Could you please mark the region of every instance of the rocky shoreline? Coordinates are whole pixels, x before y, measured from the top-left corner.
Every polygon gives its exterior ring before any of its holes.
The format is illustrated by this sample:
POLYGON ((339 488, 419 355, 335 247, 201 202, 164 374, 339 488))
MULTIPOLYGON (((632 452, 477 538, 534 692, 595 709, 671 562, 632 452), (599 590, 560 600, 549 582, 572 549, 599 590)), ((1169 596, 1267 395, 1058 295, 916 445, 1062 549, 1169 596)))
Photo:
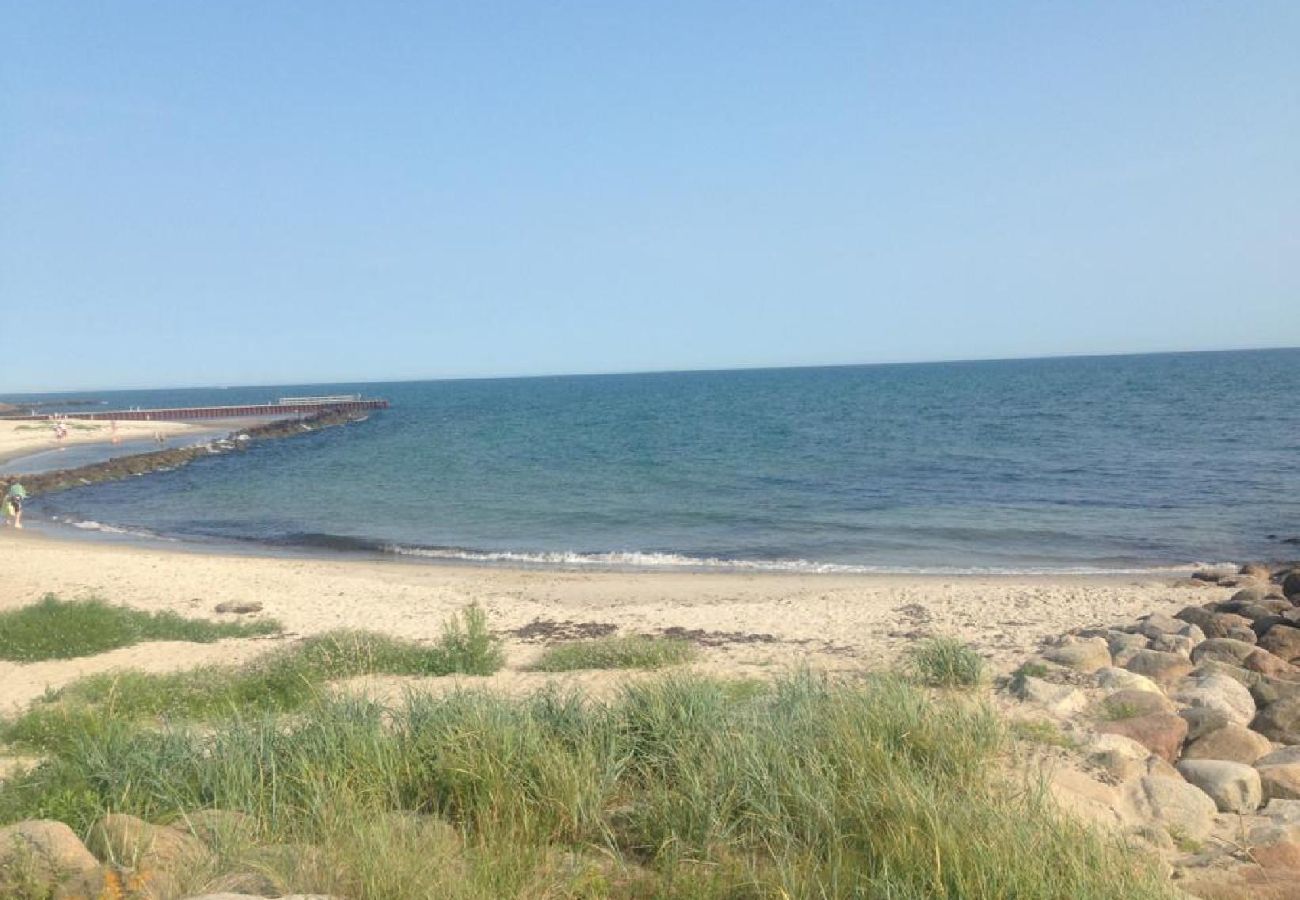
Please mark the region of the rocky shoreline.
POLYGON ((167 449, 120 457, 75 468, 23 476, 20 480, 31 497, 102 482, 113 481, 155 472, 179 468, 201 458, 244 450, 256 442, 280 439, 364 420, 366 416, 339 410, 326 410, 300 419, 286 419, 234 431, 223 438, 186 447, 167 449))
POLYGON ((1082 754, 1085 770, 1058 773, 1051 787, 1064 806, 1161 853, 1169 862, 1171 874, 1190 895, 1210 899, 1300 897, 1300 563, 1276 568, 1251 563, 1230 571, 1196 572, 1194 583, 1219 595, 1200 605, 1189 605, 1174 615, 1154 613, 1128 623, 1079 630, 1050 643, 1008 681, 1008 691, 1040 715, 1045 715, 1082 754))

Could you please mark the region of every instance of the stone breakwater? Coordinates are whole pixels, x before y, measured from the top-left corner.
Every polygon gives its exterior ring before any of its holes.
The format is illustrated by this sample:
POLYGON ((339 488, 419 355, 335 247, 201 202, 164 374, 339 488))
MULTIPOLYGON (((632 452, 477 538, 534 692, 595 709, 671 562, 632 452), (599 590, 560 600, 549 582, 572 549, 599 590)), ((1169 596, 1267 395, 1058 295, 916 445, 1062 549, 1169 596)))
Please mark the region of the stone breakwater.
POLYGON ((76 468, 23 476, 19 478, 31 497, 97 483, 122 479, 182 467, 200 458, 243 450, 257 442, 284 438, 362 420, 366 417, 353 412, 326 410, 301 419, 282 420, 235 431, 223 438, 186 447, 168 449, 120 457, 76 468))
POLYGON ((1207 602, 1189 605, 1174 615, 1155 613, 1130 622, 1078 630, 1044 646, 1040 656, 1025 663, 1008 682, 1009 691, 1036 712, 1051 719, 1080 750, 1084 768, 1056 773, 1051 788, 1065 807, 1164 854, 1178 883, 1192 896, 1208 898, 1300 898, 1300 564, 1275 569, 1252 563, 1230 573, 1205 571, 1186 584, 1216 595, 1207 602))

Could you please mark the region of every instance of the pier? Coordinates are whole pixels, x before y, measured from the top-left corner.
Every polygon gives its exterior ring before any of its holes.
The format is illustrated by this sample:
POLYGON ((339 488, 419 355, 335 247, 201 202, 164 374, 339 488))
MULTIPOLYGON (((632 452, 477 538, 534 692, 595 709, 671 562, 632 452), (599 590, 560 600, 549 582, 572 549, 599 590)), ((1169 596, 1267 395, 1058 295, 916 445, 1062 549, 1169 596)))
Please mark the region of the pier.
MULTIPOLYGON (((284 397, 273 403, 245 405, 90 411, 76 411, 58 414, 59 418, 74 420, 161 421, 202 420, 228 418, 269 418, 319 414, 325 412, 357 413, 388 408, 390 403, 384 399, 365 399, 358 395, 336 395, 324 397, 284 397)), ((0 419, 36 421, 49 420, 52 416, 48 413, 29 413, 20 415, 2 415, 0 419)))

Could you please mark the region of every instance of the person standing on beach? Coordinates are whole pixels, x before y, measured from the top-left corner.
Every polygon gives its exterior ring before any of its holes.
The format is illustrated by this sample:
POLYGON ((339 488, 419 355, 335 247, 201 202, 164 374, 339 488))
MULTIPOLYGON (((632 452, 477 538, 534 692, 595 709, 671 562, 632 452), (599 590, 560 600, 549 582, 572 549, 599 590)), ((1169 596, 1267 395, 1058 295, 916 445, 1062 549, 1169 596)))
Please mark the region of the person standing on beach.
POLYGON ((21 523, 22 513, 22 501, 27 497, 27 492, 20 482, 15 481, 9 487, 4 497, 3 510, 6 521, 12 519, 13 527, 20 529, 23 527, 21 523))

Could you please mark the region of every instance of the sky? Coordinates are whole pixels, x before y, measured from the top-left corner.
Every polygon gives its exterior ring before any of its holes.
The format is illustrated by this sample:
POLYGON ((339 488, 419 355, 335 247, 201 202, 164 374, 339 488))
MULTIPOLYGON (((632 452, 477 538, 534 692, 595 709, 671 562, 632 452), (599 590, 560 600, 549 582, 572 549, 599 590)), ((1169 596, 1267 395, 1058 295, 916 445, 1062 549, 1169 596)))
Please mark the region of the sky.
POLYGON ((541 3, 79 2, 0 0, 0 392, 853 363, 1300 345, 1300 2, 906 3, 824 2, 541 3))

